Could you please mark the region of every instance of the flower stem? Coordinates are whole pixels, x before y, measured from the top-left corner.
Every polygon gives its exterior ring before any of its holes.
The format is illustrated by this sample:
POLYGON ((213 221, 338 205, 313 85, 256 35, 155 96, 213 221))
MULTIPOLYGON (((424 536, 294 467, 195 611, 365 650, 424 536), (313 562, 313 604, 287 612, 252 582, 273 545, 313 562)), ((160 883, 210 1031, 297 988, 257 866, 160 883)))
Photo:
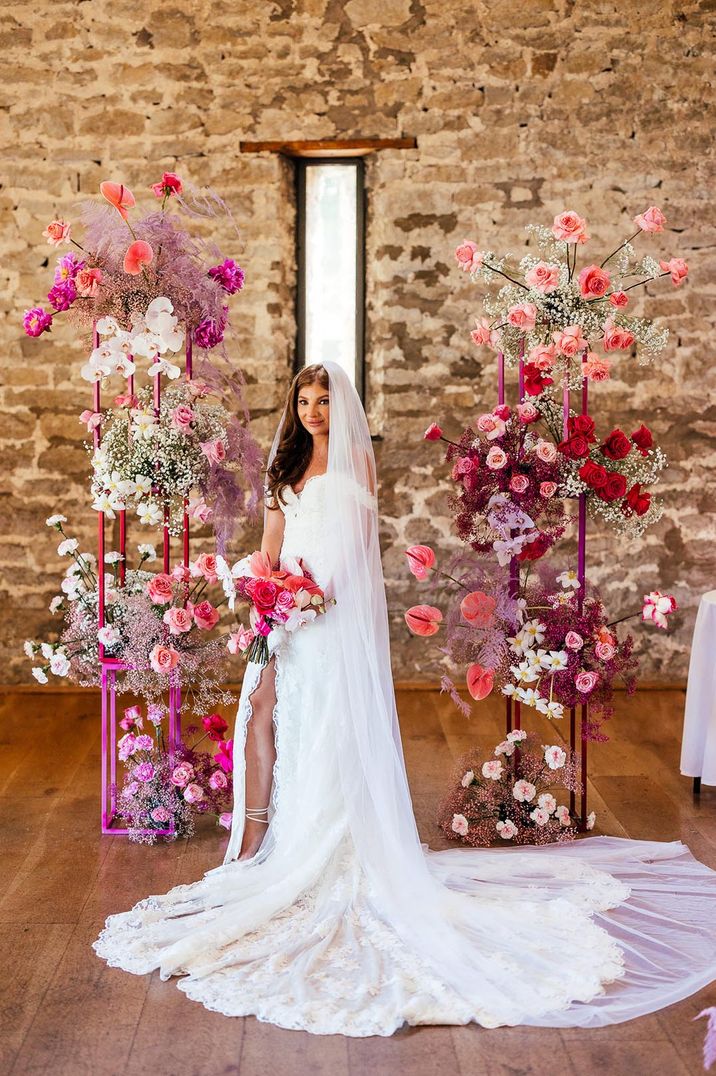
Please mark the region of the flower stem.
POLYGON ((604 267, 605 264, 620 250, 628 243, 638 235, 639 235, 642 229, 638 229, 634 234, 624 241, 613 251, 600 263, 600 267, 604 267))

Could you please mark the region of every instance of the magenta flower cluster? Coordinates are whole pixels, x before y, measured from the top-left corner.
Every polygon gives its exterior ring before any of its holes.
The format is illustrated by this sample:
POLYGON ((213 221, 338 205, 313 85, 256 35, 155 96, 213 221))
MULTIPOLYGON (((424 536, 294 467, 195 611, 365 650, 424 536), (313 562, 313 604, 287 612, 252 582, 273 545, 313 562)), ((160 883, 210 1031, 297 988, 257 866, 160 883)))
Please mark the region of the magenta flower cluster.
POLYGON ((242 268, 237 265, 232 259, 225 259, 224 262, 209 269, 208 275, 218 283, 224 291, 230 294, 234 294, 243 288, 245 280, 245 274, 242 268))

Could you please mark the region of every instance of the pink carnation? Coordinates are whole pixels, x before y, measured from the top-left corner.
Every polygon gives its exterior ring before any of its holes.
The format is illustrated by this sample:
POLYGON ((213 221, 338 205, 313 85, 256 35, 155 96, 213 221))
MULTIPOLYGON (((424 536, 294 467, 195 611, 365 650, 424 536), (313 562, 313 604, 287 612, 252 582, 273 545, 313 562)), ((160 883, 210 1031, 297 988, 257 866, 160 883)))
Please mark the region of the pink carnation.
POLYGON ((451 825, 452 831, 459 835, 463 836, 467 835, 469 828, 469 823, 463 814, 454 814, 451 825))

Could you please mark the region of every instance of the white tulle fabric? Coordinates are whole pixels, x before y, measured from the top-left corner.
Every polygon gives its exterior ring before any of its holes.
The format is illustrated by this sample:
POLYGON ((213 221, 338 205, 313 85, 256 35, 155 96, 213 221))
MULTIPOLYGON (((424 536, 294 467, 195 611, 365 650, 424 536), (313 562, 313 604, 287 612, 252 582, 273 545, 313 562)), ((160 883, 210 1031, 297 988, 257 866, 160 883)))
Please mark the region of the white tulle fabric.
POLYGON ((188 996, 225 1015, 253 1015, 284 1027, 357 1036, 392 1034, 402 1024, 598 1026, 639 1016, 681 999, 716 978, 716 874, 695 860, 684 845, 595 837, 570 844, 527 849, 429 851, 418 839, 405 772, 391 677, 387 614, 379 548, 374 459, 363 408, 348 379, 338 365, 329 363, 331 421, 327 473, 310 478, 299 494, 287 490, 282 555, 301 556, 336 603, 325 616, 290 636, 276 631, 268 638, 276 669, 275 728, 277 755, 266 839, 253 859, 237 861, 243 830, 244 742, 260 668, 251 662, 246 669, 236 721, 234 823, 225 862, 196 882, 144 900, 127 912, 111 916, 93 948, 110 964, 141 975, 158 968, 162 977, 181 975, 178 985, 188 996))

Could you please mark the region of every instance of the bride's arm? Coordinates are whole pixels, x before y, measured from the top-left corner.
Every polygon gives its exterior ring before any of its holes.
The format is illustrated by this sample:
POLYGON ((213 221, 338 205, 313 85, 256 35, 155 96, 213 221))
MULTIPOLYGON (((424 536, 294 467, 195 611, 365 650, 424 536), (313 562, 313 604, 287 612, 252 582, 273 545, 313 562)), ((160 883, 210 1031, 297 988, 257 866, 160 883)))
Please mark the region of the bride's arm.
POLYGON ((261 544, 261 552, 268 553, 271 559, 271 563, 274 568, 278 567, 285 526, 285 517, 283 512, 278 505, 274 507, 269 506, 261 544))

